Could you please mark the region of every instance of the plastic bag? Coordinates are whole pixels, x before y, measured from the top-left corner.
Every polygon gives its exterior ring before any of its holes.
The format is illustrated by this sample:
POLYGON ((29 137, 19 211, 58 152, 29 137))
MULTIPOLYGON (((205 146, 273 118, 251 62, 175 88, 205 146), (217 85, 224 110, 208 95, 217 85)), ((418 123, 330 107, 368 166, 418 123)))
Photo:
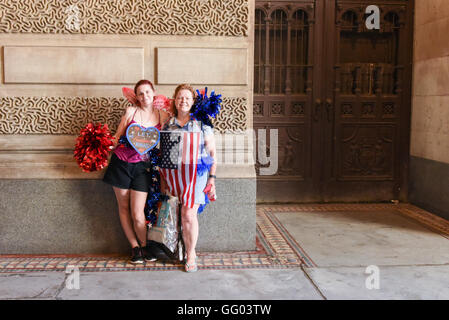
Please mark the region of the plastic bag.
MULTIPOLYGON (((171 196, 165 196, 158 211, 158 215, 156 224, 150 228, 147 239, 150 241, 150 246, 154 246, 156 242, 159 248, 163 250, 167 257, 172 260, 183 261, 184 255, 183 256, 184 248, 182 238, 182 234, 179 207, 179 201, 177 197, 171 196)), ((159 259, 161 258, 158 254, 159 259)))

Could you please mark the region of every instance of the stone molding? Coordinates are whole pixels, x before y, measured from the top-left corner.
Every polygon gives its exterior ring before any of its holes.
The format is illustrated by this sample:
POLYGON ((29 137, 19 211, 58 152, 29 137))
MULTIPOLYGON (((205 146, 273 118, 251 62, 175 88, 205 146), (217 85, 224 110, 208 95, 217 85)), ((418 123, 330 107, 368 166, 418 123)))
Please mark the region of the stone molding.
POLYGON ((123 34, 172 35, 185 35, 248 36, 249 6, 249 0, 160 0, 156 1, 138 0, 44 0, 31 1, 1 0, 0 5, 0 33, 69 34, 123 34))

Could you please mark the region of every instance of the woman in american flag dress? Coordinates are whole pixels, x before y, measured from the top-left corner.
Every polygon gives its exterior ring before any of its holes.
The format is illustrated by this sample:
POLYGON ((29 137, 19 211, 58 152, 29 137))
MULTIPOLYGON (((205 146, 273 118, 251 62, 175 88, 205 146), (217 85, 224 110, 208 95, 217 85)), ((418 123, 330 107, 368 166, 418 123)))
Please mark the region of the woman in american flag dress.
MULTIPOLYGON (((197 215, 199 206, 206 203, 205 197, 215 200, 215 192, 216 150, 214 136, 212 128, 191 117, 191 110, 194 102, 195 92, 189 84, 181 84, 175 89, 174 98, 174 116, 163 126, 162 131, 173 131, 178 134, 181 147, 177 152, 178 166, 172 167, 161 165, 160 172, 163 179, 161 186, 162 192, 177 196, 182 204, 181 213, 183 236, 186 252, 185 272, 197 272, 197 258, 195 249, 199 232, 197 215), (213 160, 209 172, 197 172, 197 163, 208 156, 213 160)), ((167 150, 162 150, 163 154, 167 154, 167 150)), ((161 143, 163 138, 162 134, 161 143)))

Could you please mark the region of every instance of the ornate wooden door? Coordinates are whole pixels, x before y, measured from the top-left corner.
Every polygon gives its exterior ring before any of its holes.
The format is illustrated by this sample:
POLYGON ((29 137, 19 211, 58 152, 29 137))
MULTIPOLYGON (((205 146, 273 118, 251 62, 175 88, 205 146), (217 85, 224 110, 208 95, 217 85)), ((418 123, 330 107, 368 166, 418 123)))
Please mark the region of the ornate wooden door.
MULTIPOLYGON (((413 9, 412 1, 400 0, 394 1, 335 0, 298 1, 256 1, 255 28, 254 113, 254 129, 278 130, 278 169, 275 175, 260 175, 262 169, 270 164, 257 162, 256 167, 258 174, 258 200, 262 202, 385 201, 394 199, 407 200, 407 179, 409 147, 413 9), (367 20, 373 21, 376 11, 365 11, 369 5, 375 5, 379 10, 379 29, 370 29, 367 20)), ((268 142, 267 153, 273 155, 268 142)))
POLYGON ((319 55, 320 35, 323 31, 322 27, 315 24, 317 12, 314 1, 282 2, 256 2, 255 23, 255 38, 254 101, 253 116, 255 129, 266 129, 266 133, 259 131, 257 137, 261 140, 261 134, 265 134, 267 141, 267 153, 271 157, 276 157, 275 151, 269 148, 272 136, 267 133, 276 131, 278 137, 277 172, 273 175, 263 175, 263 168, 273 164, 261 162, 259 156, 255 167, 258 174, 257 192, 259 201, 291 201, 296 199, 311 202, 320 200, 319 183, 319 167, 314 162, 314 157, 319 151, 320 132, 317 127, 318 115, 314 108, 320 92, 317 79, 320 73, 319 55))

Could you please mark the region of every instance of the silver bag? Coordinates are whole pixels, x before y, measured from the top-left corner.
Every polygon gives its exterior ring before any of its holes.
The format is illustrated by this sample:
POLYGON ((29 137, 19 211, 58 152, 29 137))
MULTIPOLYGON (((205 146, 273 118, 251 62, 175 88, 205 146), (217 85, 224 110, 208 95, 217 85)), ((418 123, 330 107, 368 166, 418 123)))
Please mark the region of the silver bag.
POLYGON ((167 196, 167 199, 163 200, 161 205, 158 210, 158 215, 156 224, 149 229, 148 236, 148 240, 157 242, 167 255, 169 258, 181 261, 183 260, 183 249, 181 225, 180 221, 179 202, 179 198, 172 196, 167 196))

